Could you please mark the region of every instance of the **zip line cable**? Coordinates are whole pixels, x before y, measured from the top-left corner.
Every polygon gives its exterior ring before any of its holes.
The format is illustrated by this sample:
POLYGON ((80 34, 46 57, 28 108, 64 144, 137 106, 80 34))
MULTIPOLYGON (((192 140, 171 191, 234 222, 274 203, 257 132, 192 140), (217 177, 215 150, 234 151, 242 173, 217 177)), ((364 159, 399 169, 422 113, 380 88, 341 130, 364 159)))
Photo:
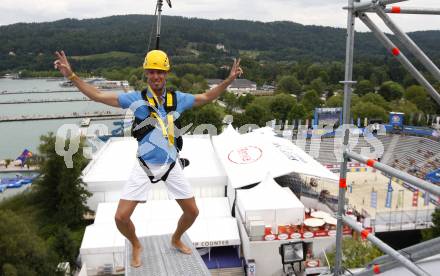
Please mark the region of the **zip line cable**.
MULTIPOLYGON (((148 40, 147 46, 147 50, 146 52, 148 53, 150 51, 151 41, 154 29, 156 25, 154 22, 154 18, 153 20, 150 33, 148 40)), ((156 5, 155 10, 154 17, 156 17, 157 16, 158 6, 159 5, 156 5)))

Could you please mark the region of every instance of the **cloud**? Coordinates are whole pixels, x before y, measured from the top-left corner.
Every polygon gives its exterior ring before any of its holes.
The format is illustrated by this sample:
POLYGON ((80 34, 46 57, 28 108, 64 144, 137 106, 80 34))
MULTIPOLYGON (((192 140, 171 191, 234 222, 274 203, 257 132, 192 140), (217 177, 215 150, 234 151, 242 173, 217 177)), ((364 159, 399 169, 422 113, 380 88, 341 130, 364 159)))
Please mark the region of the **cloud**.
MULTIPOLYGON (((286 20, 308 25, 318 25, 338 27, 346 27, 346 11, 341 8, 347 5, 347 0, 215 0, 176 0, 171 0, 174 7, 170 10, 164 1, 163 15, 174 15, 212 19, 226 18, 263 21, 265 22, 282 20, 286 20)), ((3 0, 0 9, 0 26, 20 22, 34 22, 51 21, 66 18, 93 18, 121 14, 154 14, 156 1, 127 0, 123 1, 109 0, 75 0, 46 0, 42 1, 28 0, 3 0)), ((439 30, 440 22, 440 16, 408 15, 393 15, 393 19, 406 31, 425 30, 439 30)), ((418 6, 436 8, 440 8, 439 0, 418 0, 401 3, 402 6, 418 6)), ((368 29, 360 22, 356 27, 362 32, 368 29)), ((380 22, 374 16, 375 22, 380 22)), ((384 23, 378 25, 384 28, 384 23)))

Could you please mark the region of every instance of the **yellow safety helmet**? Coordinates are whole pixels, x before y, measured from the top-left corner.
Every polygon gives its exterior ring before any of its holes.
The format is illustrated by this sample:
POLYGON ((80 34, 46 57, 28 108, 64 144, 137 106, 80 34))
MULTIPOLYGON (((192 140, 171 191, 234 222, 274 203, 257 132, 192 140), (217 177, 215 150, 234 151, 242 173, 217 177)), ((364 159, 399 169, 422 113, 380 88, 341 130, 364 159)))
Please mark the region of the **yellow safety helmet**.
POLYGON ((166 53, 160 50, 153 50, 148 52, 145 58, 143 66, 144 69, 154 69, 158 70, 169 71, 170 69, 170 65, 168 57, 166 53))

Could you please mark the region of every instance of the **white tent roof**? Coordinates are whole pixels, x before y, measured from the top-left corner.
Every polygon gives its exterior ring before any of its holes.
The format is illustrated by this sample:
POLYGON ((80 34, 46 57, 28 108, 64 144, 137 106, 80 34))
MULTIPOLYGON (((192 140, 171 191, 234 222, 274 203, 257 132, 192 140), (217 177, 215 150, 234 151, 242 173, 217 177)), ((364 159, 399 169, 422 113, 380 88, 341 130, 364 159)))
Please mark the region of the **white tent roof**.
POLYGON ((314 159, 291 141, 284 138, 279 137, 267 134, 266 136, 278 150, 280 150, 288 159, 289 166, 293 167, 293 171, 297 173, 330 180, 336 181, 340 178, 324 166, 314 159))
POLYGON ((226 185, 227 181, 227 177, 225 171, 220 163, 212 145, 211 140, 209 135, 186 135, 184 138, 184 145, 180 154, 181 158, 186 158, 191 162, 184 170, 185 176, 189 179, 192 184, 200 183, 201 184, 221 184, 226 185))
POLYGON ((272 225, 274 230, 277 231, 277 225, 293 224, 297 225, 302 223, 304 219, 304 206, 301 201, 297 198, 289 188, 282 188, 276 183, 270 175, 266 175, 268 176, 259 184, 255 187, 250 189, 237 190, 237 205, 239 212, 246 223, 252 218, 258 217, 259 219, 263 220, 266 225, 272 225))
POLYGON ((277 209, 296 208, 305 208, 301 201, 297 198, 289 188, 284 188, 279 186, 273 179, 270 175, 266 175, 268 176, 259 184, 253 188, 249 189, 241 190, 237 190, 237 200, 239 205, 244 211, 257 210, 277 209))
MULTIPOLYGON (((137 141, 131 137, 126 137, 118 138, 114 137, 109 140, 94 157, 93 159, 83 171, 83 181, 88 184, 89 191, 96 192, 103 192, 115 190, 121 190, 124 184, 129 178, 132 169, 136 161, 137 141)), ((190 165, 184 169, 184 173, 188 180, 191 184, 214 185, 222 185, 226 186, 227 178, 225 173, 216 156, 208 135, 200 135, 196 136, 184 135, 184 145, 180 156, 190 160, 190 165)))
POLYGON ((292 167, 287 163, 288 159, 267 140, 264 135, 241 135, 234 130, 229 126, 222 134, 213 137, 213 144, 220 161, 223 165, 233 188, 239 188, 248 185, 260 182, 265 176, 269 172, 275 177, 287 174, 293 172, 292 167))
MULTIPOLYGON (((196 247, 206 247, 222 245, 240 245, 240 239, 236 219, 232 217, 227 198, 197 198, 196 201, 200 211, 199 216, 194 224, 187 232, 190 238, 196 247)), ((125 239, 119 232, 114 221, 114 217, 117 206, 116 202, 112 203, 101 203, 98 207, 94 224, 87 227, 83 239, 80 250, 81 254, 93 254, 119 252, 123 252, 125 239)), ((154 200, 143 204, 139 204, 132 216, 132 220, 136 227, 136 232, 138 236, 162 235, 174 232, 178 219, 182 213, 181 209, 174 200, 154 200)))
POLYGON ((89 188, 93 191, 103 191, 117 189, 121 188, 120 184, 125 182, 128 179, 136 159, 135 159, 137 148, 137 142, 134 138, 128 137, 122 138, 112 138, 103 146, 84 170, 83 173, 83 181, 88 184, 89 188), (101 186, 98 184, 105 182, 105 186, 101 186))
POLYGON ((271 128, 263 128, 255 130, 253 132, 241 135, 232 128, 232 126, 228 126, 224 132, 218 136, 213 137, 213 144, 219 158, 224 167, 233 188, 238 188, 260 182, 268 172, 274 177, 288 174, 293 172, 337 181, 338 177, 311 157, 290 141, 276 136, 271 128))

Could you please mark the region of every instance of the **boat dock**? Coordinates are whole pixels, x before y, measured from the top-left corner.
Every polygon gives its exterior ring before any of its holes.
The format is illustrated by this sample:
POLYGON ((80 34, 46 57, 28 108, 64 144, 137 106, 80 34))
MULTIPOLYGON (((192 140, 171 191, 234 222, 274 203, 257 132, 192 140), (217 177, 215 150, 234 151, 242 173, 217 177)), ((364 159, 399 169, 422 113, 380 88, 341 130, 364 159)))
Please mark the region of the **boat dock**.
POLYGON ((70 98, 62 99, 36 99, 38 100, 30 99, 21 100, 11 101, 0 102, 0 106, 2 104, 19 104, 38 103, 50 103, 69 102, 74 102, 91 101, 91 100, 85 97, 81 98, 75 99, 70 98))
POLYGON ((39 167, 37 166, 30 166, 28 169, 27 166, 21 167, 14 166, 12 165, 7 166, 9 167, 0 166, 0 173, 15 173, 30 172, 34 172, 38 171, 39 167))
POLYGON ((53 93, 70 92, 80 92, 80 91, 76 89, 74 90, 55 90, 37 91, 0 91, 0 95, 10 95, 27 94, 36 94, 49 93, 53 93))
MULTIPOLYGON (((11 91, 3 90, 5 91, 0 91, 0 96, 3 95, 10 95, 29 94, 41 94, 60 93, 73 93, 77 92, 78 93, 82 93, 77 89, 71 89, 67 90, 55 90, 35 91, 11 91)), ((125 87, 109 87, 111 88, 103 87, 96 87, 102 91, 111 91, 120 92, 125 89, 123 88, 125 87)), ((126 87, 126 89, 130 90, 134 89, 131 87, 126 87)))
POLYGON ((126 114, 127 113, 119 111, 120 112, 101 111, 103 112, 92 112, 94 113, 87 112, 81 113, 65 114, 43 115, 32 115, 10 116, 0 116, 0 122, 6 122, 25 121, 48 120, 64 119, 85 118, 116 119, 121 119, 125 118, 126 114))

